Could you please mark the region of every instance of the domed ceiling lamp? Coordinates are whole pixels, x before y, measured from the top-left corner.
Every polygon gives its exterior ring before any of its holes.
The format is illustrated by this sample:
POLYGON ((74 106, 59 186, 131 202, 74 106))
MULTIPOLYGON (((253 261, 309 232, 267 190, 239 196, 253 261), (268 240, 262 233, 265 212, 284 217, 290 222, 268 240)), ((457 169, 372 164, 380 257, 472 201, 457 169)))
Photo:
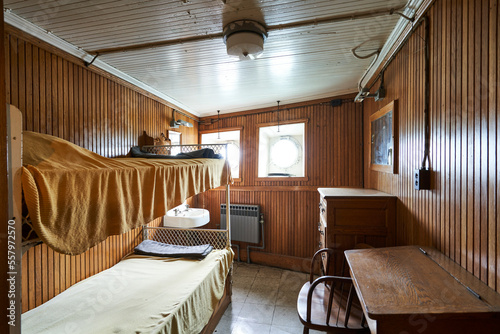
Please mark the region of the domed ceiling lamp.
POLYGON ((228 55, 238 57, 242 60, 246 60, 255 59, 261 55, 264 49, 264 42, 267 37, 267 32, 265 26, 257 21, 247 20, 238 20, 230 23, 224 27, 223 31, 224 41, 226 45, 228 55))

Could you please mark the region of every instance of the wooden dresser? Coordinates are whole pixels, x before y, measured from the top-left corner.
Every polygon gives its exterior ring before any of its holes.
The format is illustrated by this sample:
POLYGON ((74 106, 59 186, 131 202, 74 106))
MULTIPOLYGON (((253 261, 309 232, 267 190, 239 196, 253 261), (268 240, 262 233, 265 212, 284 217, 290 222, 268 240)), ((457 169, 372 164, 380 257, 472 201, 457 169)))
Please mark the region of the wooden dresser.
POLYGON ((372 189, 352 188, 318 188, 320 199, 319 207, 320 213, 318 228, 320 234, 319 243, 319 248, 333 248, 342 250, 353 249, 356 244, 364 243, 376 247, 395 246, 396 222, 396 196, 372 189))

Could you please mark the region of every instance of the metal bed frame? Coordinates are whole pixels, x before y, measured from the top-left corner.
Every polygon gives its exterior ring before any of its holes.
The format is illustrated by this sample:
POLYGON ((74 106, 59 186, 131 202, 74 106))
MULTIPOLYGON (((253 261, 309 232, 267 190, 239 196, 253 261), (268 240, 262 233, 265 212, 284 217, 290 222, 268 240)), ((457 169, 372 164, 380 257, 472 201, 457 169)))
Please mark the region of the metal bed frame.
MULTIPOLYGON (((230 231, 230 213, 226 214, 226 230, 214 229, 180 229, 165 227, 149 227, 146 225, 143 226, 143 240, 149 239, 167 243, 189 246, 205 244, 210 244, 216 249, 231 248, 230 231)), ((150 145, 142 146, 141 150, 147 153, 151 153, 161 155, 170 155, 177 147, 180 153, 187 153, 204 148, 208 148, 213 150, 215 154, 223 154, 224 157, 227 157, 227 144, 192 144, 188 145, 150 145)), ((226 185, 226 201, 229 208, 230 201, 230 187, 228 183, 226 185)), ((230 168, 228 164, 226 168, 230 168)))

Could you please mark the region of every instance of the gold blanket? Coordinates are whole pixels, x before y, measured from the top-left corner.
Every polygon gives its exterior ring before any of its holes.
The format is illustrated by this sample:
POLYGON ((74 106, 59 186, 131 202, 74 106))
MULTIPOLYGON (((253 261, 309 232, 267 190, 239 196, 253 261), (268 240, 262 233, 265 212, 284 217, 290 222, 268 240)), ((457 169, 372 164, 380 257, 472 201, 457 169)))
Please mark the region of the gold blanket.
POLYGON ((203 261, 182 259, 152 257, 136 255, 130 255, 112 267, 74 285, 52 299, 22 315, 22 334, 83 333, 144 333, 167 334, 198 334, 208 322, 218 302, 223 295, 225 283, 234 255, 230 249, 212 251, 203 261))
POLYGON ((112 235, 117 235, 138 227, 166 214, 168 210, 180 204, 187 198, 204 191, 231 183, 230 170, 225 160, 213 159, 188 159, 177 160, 130 158, 106 158, 59 138, 32 132, 23 132, 23 166, 22 182, 25 199, 34 228, 40 238, 49 246, 58 252, 74 255, 82 253, 112 235))

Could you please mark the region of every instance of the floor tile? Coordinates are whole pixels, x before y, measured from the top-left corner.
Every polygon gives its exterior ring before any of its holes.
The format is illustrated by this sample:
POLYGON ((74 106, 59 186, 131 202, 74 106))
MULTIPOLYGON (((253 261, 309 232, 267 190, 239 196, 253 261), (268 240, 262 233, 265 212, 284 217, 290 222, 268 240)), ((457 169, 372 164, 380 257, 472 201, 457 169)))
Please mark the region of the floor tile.
POLYGON ((260 267, 261 266, 243 263, 239 264, 235 271, 235 275, 240 276, 246 276, 255 277, 259 271, 260 267))
POLYGON ((280 326, 276 326, 272 325, 271 328, 270 334, 302 334, 303 332, 303 328, 301 327, 292 327, 280 326))
POLYGON ((295 290, 282 290, 281 287, 278 291, 276 300, 276 304, 277 306, 281 306, 296 307, 297 303, 298 293, 299 295, 300 288, 298 288, 294 291, 295 290))
POLYGON ((245 302, 246 299, 250 290, 251 289, 246 287, 244 288, 240 288, 233 286, 232 289, 232 294, 231 298, 232 302, 245 302))
POLYGON ((266 324, 262 324, 244 321, 240 322, 239 322, 233 330, 232 334, 269 334, 270 332, 271 326, 266 324))
POLYGON ((278 326, 282 326, 295 327, 304 328, 298 317, 296 308, 292 307, 276 306, 274 312, 273 320, 272 325, 278 326))
POLYGON ((281 278, 283 270, 278 268, 267 267, 265 266, 261 266, 261 267, 258 273, 257 272, 257 277, 262 277, 268 279, 278 279, 278 282, 280 278, 281 278))
POLYGON ((246 322, 253 323, 271 325, 273 317, 274 311, 274 305, 255 304, 245 303, 242 308, 238 316, 242 320, 246 322))
POLYGON ((251 276, 239 276, 235 275, 234 277, 233 275, 233 287, 243 288, 247 288, 250 289, 250 288, 253 284, 255 280, 255 277, 251 276))
POLYGON ((308 281, 309 277, 309 275, 308 274, 290 271, 284 271, 281 277, 280 282, 280 290, 300 290, 300 288, 304 283, 308 281))
POLYGON ((278 291, 276 289, 260 288, 252 288, 248 293, 245 303, 260 304, 270 305, 274 306, 276 304, 277 294, 278 291))
POLYGON ((254 280, 252 286, 253 287, 261 287, 265 288, 278 290, 278 289, 280 285, 280 279, 278 278, 269 278, 256 276, 254 280))
MULTIPOLYGON (((233 270, 232 302, 222 317, 214 333, 221 334, 301 334, 304 328, 298 318, 296 308, 297 297, 301 287, 308 279, 308 274, 242 262, 234 262, 233 270)), ((310 331, 311 334, 323 333, 316 331, 310 331)))
POLYGON ((237 322, 234 322, 223 319, 221 319, 218 324, 215 330, 214 329, 214 333, 221 334, 231 334, 237 324, 237 322))
POLYGON ((236 320, 244 304, 244 302, 238 302, 232 301, 228 306, 225 312, 222 317, 223 320, 232 321, 233 319, 236 320))

